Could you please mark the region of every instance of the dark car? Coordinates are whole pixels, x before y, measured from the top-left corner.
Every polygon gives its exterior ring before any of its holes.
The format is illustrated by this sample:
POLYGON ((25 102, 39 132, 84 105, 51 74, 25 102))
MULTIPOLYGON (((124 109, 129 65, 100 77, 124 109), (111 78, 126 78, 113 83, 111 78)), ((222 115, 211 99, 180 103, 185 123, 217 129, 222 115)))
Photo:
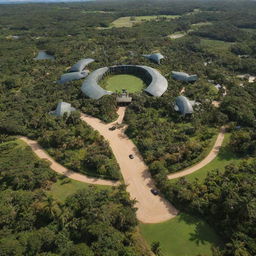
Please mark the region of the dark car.
POLYGON ((129 156, 130 159, 134 159, 134 157, 131 153, 129 156))
POLYGON ((152 194, 157 195, 159 195, 159 193, 156 189, 152 189, 150 190, 152 194))
POLYGON ((112 131, 116 130, 116 126, 113 126, 108 129, 111 131, 112 131))

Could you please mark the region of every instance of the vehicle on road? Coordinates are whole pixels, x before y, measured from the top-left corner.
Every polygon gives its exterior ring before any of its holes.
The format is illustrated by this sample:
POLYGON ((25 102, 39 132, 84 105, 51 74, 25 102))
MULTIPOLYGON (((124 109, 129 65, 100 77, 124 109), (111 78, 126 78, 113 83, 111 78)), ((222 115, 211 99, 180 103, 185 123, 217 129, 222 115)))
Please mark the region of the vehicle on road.
POLYGON ((116 130, 116 126, 113 126, 108 129, 111 131, 112 131, 116 130))
POLYGON ((151 193, 155 195, 159 195, 159 191, 155 189, 151 189, 151 191, 150 189, 151 193))

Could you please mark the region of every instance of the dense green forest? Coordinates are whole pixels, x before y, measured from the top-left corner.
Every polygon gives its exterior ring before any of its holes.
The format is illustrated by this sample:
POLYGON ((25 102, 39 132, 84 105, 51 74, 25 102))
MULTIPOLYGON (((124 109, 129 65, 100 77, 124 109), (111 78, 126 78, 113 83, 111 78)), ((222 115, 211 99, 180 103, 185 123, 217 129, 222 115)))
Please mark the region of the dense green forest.
POLYGON ((215 255, 255 255, 256 251, 255 246, 255 239, 256 231, 255 224, 256 220, 255 209, 256 205, 255 198, 255 188, 256 182, 255 178, 256 162, 251 163, 245 162, 237 166, 233 165, 227 166, 225 172, 221 173, 217 170, 210 173, 202 184, 197 181, 190 183, 186 181, 183 177, 176 184, 169 184, 161 179, 159 175, 158 179, 162 186, 162 190, 168 199, 173 202, 182 210, 204 218, 216 229, 223 239, 225 247, 215 252, 215 255))
POLYGON ((126 133, 136 144, 163 194, 180 209, 203 218, 216 229, 225 242, 222 249, 216 251, 216 255, 234 256, 255 256, 255 178, 255 163, 244 163, 239 166, 228 166, 224 175, 217 171, 212 172, 203 183, 189 183, 182 178, 175 184, 167 182, 166 175, 191 165, 202 159, 213 142, 220 126, 227 125, 231 133, 230 150, 242 157, 256 157, 256 109, 255 105, 256 83, 249 83, 248 79, 236 76, 248 74, 256 77, 256 2, 250 1, 158 1, 157 5, 152 1, 98 1, 85 3, 1 5, 0 16, 0 169, 1 196, 0 251, 7 255, 143 255, 136 246, 132 234, 136 225, 135 210, 123 188, 101 192, 92 189, 80 192, 72 196, 62 205, 46 197, 45 192, 57 179, 45 162, 34 159, 27 149, 20 150, 11 136, 24 135, 37 140, 56 160, 71 169, 92 176, 113 179, 120 179, 119 167, 106 141, 79 119, 79 111, 95 116, 106 122, 115 121, 117 107, 114 96, 107 96, 97 101, 86 98, 80 91, 82 80, 63 84, 55 83, 67 69, 80 59, 90 57, 97 60, 88 67, 91 71, 101 67, 119 64, 138 64, 151 66, 158 69, 166 78, 169 84, 168 91, 160 98, 154 98, 143 92, 133 95, 133 102, 127 109, 125 121, 129 126, 126 133), (192 116, 183 117, 174 111, 174 100, 180 93, 185 86, 184 95, 198 103, 192 116), (161 18, 142 22, 130 27, 113 27, 112 22, 121 17, 131 17, 144 15, 179 15, 176 19, 161 18), (55 108, 60 100, 71 103, 78 111, 67 117, 57 118, 47 114, 55 108), (171 78, 172 69, 199 75, 199 80, 192 85, 176 81, 171 78), (141 56, 158 50, 166 57, 159 66, 141 56), (54 55, 54 60, 33 60, 40 49, 54 55), (174 33, 184 33, 184 37, 172 41, 169 36, 174 33), (109 241, 99 235, 99 230, 104 231, 109 241), (220 102, 219 109, 213 106, 212 101, 220 102), (216 83, 222 85, 218 91, 215 87, 216 83), (6 143, 9 139, 14 141, 6 143), (62 218, 66 221, 64 226, 62 218))
POLYGON ((0 146, 0 164, 1 168, 0 179, 0 256, 36 255, 94 256, 117 255, 148 255, 146 250, 136 242, 138 235, 135 229, 137 222, 133 206, 134 202, 129 200, 129 196, 124 187, 114 188, 110 190, 99 190, 92 186, 71 195, 63 203, 47 193, 58 178, 45 161, 39 160, 33 155, 31 150, 20 141, 10 137, 4 137, 0 146))

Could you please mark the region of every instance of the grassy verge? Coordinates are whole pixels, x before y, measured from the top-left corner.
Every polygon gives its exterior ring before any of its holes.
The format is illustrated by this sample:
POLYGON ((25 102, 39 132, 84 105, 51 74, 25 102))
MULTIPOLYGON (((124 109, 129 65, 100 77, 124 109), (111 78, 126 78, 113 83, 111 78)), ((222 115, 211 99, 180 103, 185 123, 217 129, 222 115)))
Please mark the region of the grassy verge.
POLYGON ((213 246, 218 246, 220 243, 220 241, 214 230, 212 230, 208 224, 203 221, 186 214, 182 213, 173 219, 169 220, 169 221, 157 224, 140 224, 140 230, 146 241, 150 244, 154 241, 160 242, 160 246, 162 250, 162 256, 194 256, 201 255, 210 256, 212 255, 211 248, 213 246))
MULTIPOLYGON (((199 181, 203 181, 206 177, 208 172, 213 171, 211 170, 217 169, 221 171, 222 172, 224 172, 226 166, 230 164, 239 164, 242 160, 243 162, 244 158, 241 158, 236 155, 226 147, 230 140, 230 138, 231 134, 225 134, 225 136, 222 148, 219 153, 216 157, 215 159, 205 166, 197 171, 191 174, 186 176, 186 178, 189 182, 193 181, 197 178, 199 181)), ((176 179, 172 180, 171 181, 171 182, 175 182, 178 180, 176 179)))
POLYGON ((207 39, 201 39, 200 43, 201 47, 205 48, 209 50, 216 51, 227 51, 231 48, 230 47, 233 43, 217 40, 207 39))
POLYGON ((51 195, 61 202, 64 202, 67 197, 77 192, 78 190, 90 187, 91 186, 97 187, 97 189, 111 189, 111 187, 109 186, 92 185, 81 182, 64 177, 60 176, 59 175, 57 182, 52 185, 51 188, 47 193, 51 195))

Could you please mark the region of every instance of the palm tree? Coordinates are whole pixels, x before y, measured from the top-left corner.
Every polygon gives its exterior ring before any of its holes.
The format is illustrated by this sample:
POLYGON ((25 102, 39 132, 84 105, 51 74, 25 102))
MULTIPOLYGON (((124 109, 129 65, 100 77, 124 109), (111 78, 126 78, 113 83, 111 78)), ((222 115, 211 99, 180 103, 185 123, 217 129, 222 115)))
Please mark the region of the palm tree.
POLYGON ((58 215, 58 220, 62 228, 63 227, 64 227, 70 218, 71 217, 71 213, 67 207, 66 208, 65 204, 58 203, 58 206, 60 211, 58 215))
POLYGON ((48 215, 48 217, 52 218, 56 217, 57 213, 57 203, 55 199, 50 195, 51 196, 46 196, 45 201, 44 199, 44 204, 43 208, 44 212, 48 215))
POLYGON ((162 256, 163 254, 162 255, 162 250, 160 246, 160 242, 153 241, 151 245, 151 249, 153 253, 157 256, 162 256))

